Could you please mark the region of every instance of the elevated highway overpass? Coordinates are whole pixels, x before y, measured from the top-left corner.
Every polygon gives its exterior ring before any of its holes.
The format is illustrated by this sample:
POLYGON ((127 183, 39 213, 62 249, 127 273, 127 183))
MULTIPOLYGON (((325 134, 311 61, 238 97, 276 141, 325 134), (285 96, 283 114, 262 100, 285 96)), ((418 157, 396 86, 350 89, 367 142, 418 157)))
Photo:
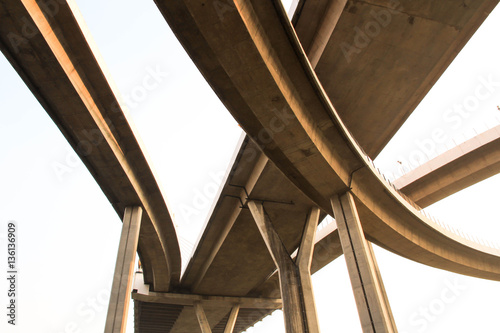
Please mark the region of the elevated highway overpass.
MULTIPOLYGON (((264 263, 265 253, 264 245, 260 241, 250 213, 245 203, 252 199, 263 200, 275 227, 281 231, 288 229, 291 222, 299 224, 304 223, 310 206, 315 204, 303 197, 263 154, 253 141, 246 137, 242 142, 231 164, 220 192, 218 200, 212 208, 207 221, 180 285, 181 289, 196 295, 217 294, 222 291, 226 295, 246 295, 246 297, 269 300, 280 299, 279 277, 270 257, 267 258, 267 270, 260 265, 264 263), (237 256, 250 248, 257 253, 261 251, 259 263, 248 260, 226 259, 232 256, 237 256), (236 288, 248 288, 246 292, 231 294, 232 281, 237 281, 236 288), (256 235, 253 239, 248 235, 251 228, 256 235), (232 262, 229 268, 219 262, 232 262)), ((171 332, 182 332, 196 329, 196 317, 191 304, 182 304, 169 323, 153 320, 148 314, 148 310, 161 311, 169 301, 176 305, 176 300, 170 300, 168 295, 147 293, 148 288, 139 284, 133 297, 136 301, 136 325, 153 325, 164 328, 170 327, 171 332)), ((343 254, 337 226, 333 221, 317 231, 311 267, 312 274, 343 254)), ((231 298, 224 306, 207 302, 204 307, 209 320, 216 327, 224 327, 231 309, 231 298)), ((246 308, 240 315, 236 324, 241 331, 273 312, 274 308, 246 308)), ((451 234, 447 229, 434 223, 434 227, 451 234)), ((288 251, 294 252, 295 248, 291 246, 288 251)), ((283 237, 284 241, 289 242, 288 238, 283 237)), ((170 313, 163 309, 164 314, 170 313)), ((472 241, 471 246, 476 246, 472 241)))
POLYGON ((395 181, 394 185, 421 207, 426 207, 465 188, 499 173, 500 171, 500 126, 496 126, 474 137, 443 153, 409 172, 395 181))
POLYGON ((292 18, 292 22, 300 42, 325 91, 343 122, 367 154, 374 159, 390 140, 478 28, 498 2, 494 0, 457 3, 452 0, 443 1, 377 0, 362 1, 330 0, 300 0, 292 18))
POLYGON ((127 120, 121 99, 105 68, 98 52, 73 2, 59 4, 57 15, 45 15, 37 1, 14 1, 5 1, 0 4, 0 49, 61 131, 97 182, 119 216, 123 218, 126 207, 141 206, 144 210, 139 242, 138 251, 144 263, 145 282, 152 282, 157 290, 166 292, 173 289, 179 282, 181 270, 180 252, 175 230, 162 194, 140 142, 134 134, 133 126, 127 120))
MULTIPOLYGON (((259 146, 267 157, 310 199, 324 211, 333 214, 329 198, 348 191, 354 193, 366 218, 362 218, 366 233, 377 243, 390 249, 388 238, 395 240, 402 236, 407 228, 424 232, 429 223, 391 188, 377 174, 330 102, 309 63, 280 4, 244 3, 237 5, 235 11, 227 11, 224 21, 220 22, 214 9, 201 10, 194 4, 162 4, 158 6, 205 77, 239 123, 259 146), (226 29, 225 21, 230 22, 231 29, 226 29), (384 231, 392 237, 384 238, 384 231), (281 131, 271 129, 283 126, 281 131), (187 20, 188 12, 193 21, 187 20)), ((395 252, 413 257, 412 253, 417 253, 404 245, 395 252)))
MULTIPOLYGON (((475 256, 472 252, 480 249, 435 225, 399 196, 374 170, 344 124, 342 118, 332 106, 310 65, 279 4, 268 4, 244 2, 236 5, 235 10, 228 12, 222 21, 218 20, 216 13, 210 13, 210 7, 203 10, 191 3, 172 5, 165 3, 157 4, 185 48, 228 109, 244 129, 275 164, 299 189, 324 211, 333 214, 330 198, 349 193, 353 194, 364 232, 368 239, 400 255, 433 266, 465 274, 475 274, 469 265, 475 256), (280 131, 271 130, 276 126, 276 119, 283 119, 283 114, 294 115, 278 124, 286 129, 280 131), (470 250, 470 257, 457 258, 470 250), (230 22, 231 30, 225 26, 230 22)), ((427 79, 398 82, 413 92, 418 91, 427 79)), ((482 248, 493 261, 488 265, 494 272, 498 267, 497 250, 482 248)), ((441 50, 434 64, 444 61, 446 50, 441 50)), ((374 85, 368 92, 377 91, 378 86, 374 85)), ((431 39, 436 35, 434 31, 429 33, 431 39)), ((485 268, 483 260, 478 266, 485 268)), ((498 279, 493 273, 489 278, 498 279)))
MULTIPOLYGON (((246 3, 224 16, 232 31, 216 20, 217 12, 203 11, 194 3, 170 2, 158 5, 182 40, 202 72, 229 109, 253 139, 245 143, 236 159, 231 172, 186 272, 180 281, 180 258, 175 233, 158 186, 130 126, 116 107, 120 102, 82 31, 70 6, 64 6, 56 17, 41 16, 34 1, 25 6, 14 0, 2 4, 2 17, 9 17, 12 22, 2 22, 2 50, 75 148, 89 141, 85 133, 104 133, 95 137, 92 148, 79 154, 121 216, 128 206, 143 206, 146 212, 139 239, 139 252, 145 268, 144 279, 157 301, 166 292, 193 295, 184 303, 162 309, 177 314, 175 331, 192 332, 197 326, 194 307, 198 297, 223 297, 224 310, 205 307, 206 316, 219 324, 229 319, 230 303, 241 302, 261 308, 250 308, 247 318, 259 319, 277 307, 280 287, 274 264, 248 206, 249 202, 263 203, 268 217, 289 253, 297 249, 304 238, 303 232, 315 206, 322 208, 319 215, 334 214, 330 198, 353 193, 365 236, 370 240, 400 255, 433 266, 469 275, 499 280, 499 251, 464 240, 432 223, 408 203, 377 174, 330 102, 311 68, 280 6, 270 3, 246 3), (20 43, 12 43, 12 33, 23 37, 23 23, 15 18, 30 17, 41 34, 20 43), (244 150, 253 147, 255 158, 249 162, 243 158, 244 150), (256 305, 256 299, 268 298, 268 303, 256 305), (112 178, 115 173, 124 173, 121 179, 112 178), (67 105, 81 107, 77 113, 67 105), (33 60, 32 54, 45 55, 33 60), (244 262, 240 258, 251 258, 252 262, 244 262)), ((330 234, 327 261, 343 253, 338 233, 330 234)), ((137 316, 162 313, 146 304, 152 298, 138 296, 137 316)), ((312 262, 311 272, 321 265, 316 253, 312 262)), ((384 146, 371 147, 373 156, 384 146)))

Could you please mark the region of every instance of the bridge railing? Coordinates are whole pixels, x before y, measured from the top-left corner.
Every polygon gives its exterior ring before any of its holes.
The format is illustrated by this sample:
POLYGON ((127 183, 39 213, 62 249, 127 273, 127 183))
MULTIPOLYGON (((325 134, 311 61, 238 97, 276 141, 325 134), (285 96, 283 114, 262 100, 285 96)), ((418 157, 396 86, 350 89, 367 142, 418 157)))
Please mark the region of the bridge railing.
POLYGON ((364 155, 367 161, 378 173, 381 177, 390 186, 408 203, 431 222, 440 227, 443 228, 461 238, 480 245, 488 247, 494 249, 500 250, 500 244, 497 242, 485 239, 464 231, 460 229, 443 222, 430 214, 418 205, 410 198, 398 189, 376 166, 372 159, 365 153, 364 155))
MULTIPOLYGON (((439 155, 447 152, 459 146, 465 142, 486 132, 496 127, 500 127, 500 115, 496 115, 496 116, 486 123, 486 122, 480 127, 472 128, 458 135, 453 137, 444 145, 444 149, 437 148, 437 143, 433 151, 430 155, 428 153, 421 151, 423 158, 416 161, 406 161, 398 162, 401 164, 398 172, 394 172, 399 174, 399 177, 407 174, 433 159, 439 155)), ((392 179, 396 179, 399 178, 392 173, 392 179)))
MULTIPOLYGON (((416 210, 420 214, 433 224, 448 231, 449 232, 461 238, 474 243, 497 250, 500 250, 500 243, 477 236, 458 228, 454 227, 431 215, 395 186, 381 171, 375 164, 374 162, 358 143, 355 138, 352 137, 362 152, 365 159, 389 186, 393 188, 395 192, 416 210)), ((334 221, 334 219, 328 215, 318 224, 317 231, 321 230, 334 221)))

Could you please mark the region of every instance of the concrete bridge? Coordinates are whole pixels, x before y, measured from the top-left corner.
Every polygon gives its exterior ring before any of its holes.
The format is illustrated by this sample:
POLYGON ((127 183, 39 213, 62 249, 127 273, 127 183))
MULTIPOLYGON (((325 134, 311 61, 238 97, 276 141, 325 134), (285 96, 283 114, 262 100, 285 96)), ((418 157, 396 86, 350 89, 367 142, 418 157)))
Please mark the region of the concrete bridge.
POLYGON ((395 181, 394 185, 408 196, 421 207, 426 207, 469 186, 499 173, 498 156, 499 139, 500 135, 500 127, 496 126, 466 141, 413 170, 395 181))
MULTIPOLYGON (((85 163, 125 224, 106 331, 123 331, 123 316, 132 286, 131 262, 137 249, 144 267, 132 294, 136 302, 136 331, 205 332, 241 331, 279 307, 284 309, 287 332, 318 332, 310 275, 344 252, 364 332, 396 331, 370 241, 414 261, 454 272, 494 280, 500 279, 500 250, 472 242, 433 223, 377 173, 370 162, 386 144, 498 1, 479 1, 451 12, 451 2, 416 4, 406 1, 379 4, 335 1, 299 2, 292 26, 279 2, 259 2, 243 1, 219 7, 192 1, 157 2, 158 7, 212 88, 251 138, 244 138, 186 271, 181 278, 179 247, 173 224, 161 193, 116 92, 85 28, 70 4, 61 4, 57 15, 47 15, 36 1, 6 1, 0 7, 1 49, 85 163), (316 234, 316 226, 327 213, 337 220, 316 234), (381 29, 368 31, 370 21, 381 29), (27 24, 33 33, 26 37, 27 24), (88 133, 95 135, 89 142, 88 133)), ((470 155, 475 164, 483 152, 470 155)), ((498 163, 488 158, 482 168, 498 163)), ((455 189, 473 184, 471 178, 455 189)))

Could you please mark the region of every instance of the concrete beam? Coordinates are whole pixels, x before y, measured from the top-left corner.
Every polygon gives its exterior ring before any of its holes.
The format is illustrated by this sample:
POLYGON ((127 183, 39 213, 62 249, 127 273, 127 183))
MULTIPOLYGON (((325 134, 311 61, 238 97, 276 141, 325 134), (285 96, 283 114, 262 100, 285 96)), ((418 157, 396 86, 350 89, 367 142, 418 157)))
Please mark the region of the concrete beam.
POLYGON ((144 210, 138 251, 144 265, 144 272, 147 280, 155 283, 155 290, 168 291, 178 285, 181 271, 181 257, 174 226, 161 192, 140 142, 135 135, 133 128, 127 119, 127 111, 89 32, 73 0, 51 2, 56 6, 48 9, 42 1, 28 0, 5 0, 0 7, 0 49, 54 122, 90 172, 121 219, 127 206, 141 206, 144 210))
POLYGON ((239 305, 235 305, 232 309, 225 327, 224 333, 233 333, 234 328, 236 323, 237 317, 240 309, 240 305, 238 304, 239 305))
POLYGON ((202 306, 200 302, 195 302, 193 306, 201 329, 202 333, 212 333, 209 322, 208 321, 202 306))
MULTIPOLYGON (((206 260, 205 260, 196 280, 191 288, 194 293, 205 276, 205 275, 231 230, 242 209, 240 203, 236 203, 230 218, 226 220, 226 224, 224 225, 212 247, 206 260)), ((269 159, 261 152, 260 152, 255 165, 249 177, 247 182, 244 186, 245 190, 241 189, 239 195, 241 202, 245 202, 248 198, 247 197, 252 191, 269 159)))
POLYGON ((315 68, 324 51, 339 20, 347 1, 348 0, 329 0, 322 6, 307 6, 306 11, 302 11, 300 16, 301 16, 295 27, 300 40, 305 49, 312 67, 315 68))
POLYGON ((198 302, 207 307, 216 307, 233 306, 237 303, 242 308, 269 309, 282 309, 282 303, 281 299, 257 297, 259 298, 245 297, 215 296, 211 295, 182 294, 176 293, 170 293, 154 292, 150 291, 149 285, 143 282, 143 273, 136 273, 134 284, 134 291, 132 294, 132 299, 143 302, 169 304, 175 305, 192 306, 197 302, 198 302))
POLYGON ((352 193, 348 192, 340 196, 334 196, 331 200, 339 232, 341 242, 347 265, 363 331, 372 333, 379 332, 397 332, 383 284, 373 252, 371 245, 365 238, 352 193))
POLYGON ((497 126, 480 134, 445 152, 416 168, 394 181, 394 185, 421 207, 426 207, 461 190, 499 173, 500 169, 500 126, 497 126))
POLYGON ((320 212, 319 208, 313 207, 310 212, 308 217, 297 256, 296 261, 296 265, 298 266, 302 290, 305 313, 307 321, 307 333, 318 333, 320 332, 311 278, 311 265, 314 251, 316 232, 319 220, 320 212))
POLYGON ((287 333, 303 333, 307 332, 303 309, 303 303, 300 290, 300 279, 297 268, 286 249, 281 240, 265 213, 263 205, 254 201, 249 201, 248 206, 273 260, 278 269, 283 307, 285 326, 287 333))
POLYGON ((149 295, 133 292, 132 298, 139 301, 146 302, 169 304, 189 306, 193 306, 195 302, 203 303, 203 305, 216 307, 227 306, 231 306, 235 304, 239 304, 241 308, 270 309, 282 309, 282 301, 279 299, 263 298, 241 297, 219 296, 212 296, 188 294, 166 293, 160 293, 150 292, 149 295))
POLYGON ((123 222, 122 230, 111 293, 106 322, 105 327, 105 333, 124 333, 126 330, 126 326, 129 303, 133 282, 133 274, 142 217, 142 207, 126 207, 123 222))

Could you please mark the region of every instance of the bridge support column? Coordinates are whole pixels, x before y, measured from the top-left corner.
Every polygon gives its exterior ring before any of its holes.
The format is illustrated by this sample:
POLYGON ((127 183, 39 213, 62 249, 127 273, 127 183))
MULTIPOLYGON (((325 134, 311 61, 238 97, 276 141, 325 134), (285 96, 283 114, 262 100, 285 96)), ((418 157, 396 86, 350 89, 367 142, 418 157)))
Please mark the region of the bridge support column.
POLYGON ((365 238, 352 194, 349 192, 340 196, 336 196, 331 199, 333 209, 339 232, 340 239, 348 270, 356 302, 363 331, 365 333, 397 332, 397 330, 376 261, 371 244, 365 238))
POLYGON ((297 256, 296 261, 299 271, 303 297, 303 302, 306 318, 308 333, 318 333, 320 332, 313 290, 310 270, 312 261, 315 243, 315 238, 319 219, 320 211, 318 207, 313 207, 310 212, 306 224, 297 256))
POLYGON ((304 305, 301 289, 300 277, 298 268, 293 261, 265 213, 262 203, 258 203, 254 201, 249 201, 248 206, 260 232, 278 270, 283 308, 286 333, 307 333, 307 327, 306 318, 304 314, 304 305))
POLYGON ((140 229, 142 216, 142 207, 126 207, 124 213, 123 224, 119 246, 113 281, 105 328, 105 333, 124 333, 126 329, 127 316, 133 283, 135 259, 137 250, 140 229))
POLYGON ((194 308, 196 316, 198 320, 202 333, 212 333, 210 326, 203 308, 201 302, 195 302, 194 304, 194 308))
POLYGON ((224 333, 233 333, 234 328, 236 323, 237 317, 240 309, 240 305, 235 305, 232 309, 225 328, 224 333))

